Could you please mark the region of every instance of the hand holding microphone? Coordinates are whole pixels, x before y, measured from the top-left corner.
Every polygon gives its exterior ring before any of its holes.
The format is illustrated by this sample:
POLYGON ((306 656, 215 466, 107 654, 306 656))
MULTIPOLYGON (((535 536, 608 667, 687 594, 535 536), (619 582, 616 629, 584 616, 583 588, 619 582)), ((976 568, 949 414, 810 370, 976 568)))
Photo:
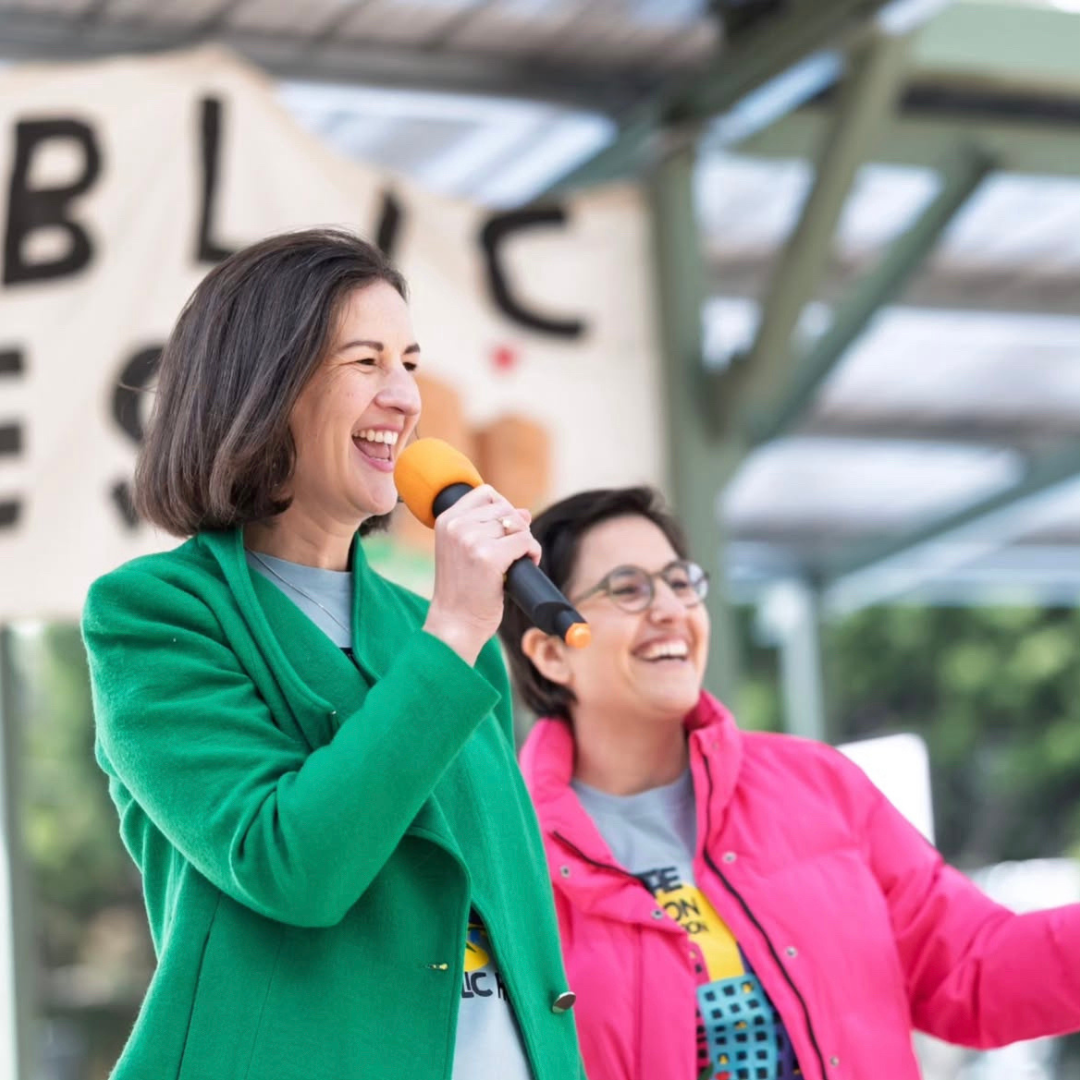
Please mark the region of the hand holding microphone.
POLYGON ((443 640, 471 664, 486 641, 496 633, 502 616, 504 594, 518 604, 540 630, 561 636, 570 644, 579 648, 589 643, 588 625, 536 564, 541 550, 527 529, 531 518, 527 511, 517 509, 484 482, 470 461, 447 443, 431 438, 418 440, 402 452, 395 468, 395 483, 404 502, 417 518, 437 531, 435 591, 425 628, 443 640))

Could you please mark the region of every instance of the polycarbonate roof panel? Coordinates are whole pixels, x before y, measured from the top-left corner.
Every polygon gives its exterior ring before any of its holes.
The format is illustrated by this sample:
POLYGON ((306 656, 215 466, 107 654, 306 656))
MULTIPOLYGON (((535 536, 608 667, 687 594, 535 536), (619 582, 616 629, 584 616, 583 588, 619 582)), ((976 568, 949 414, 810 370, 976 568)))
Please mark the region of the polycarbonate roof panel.
MULTIPOLYGON (((1040 505, 1027 508, 1023 524, 1017 529, 1016 538, 1021 543, 1044 544, 1069 542, 1080 544, 1080 477, 1074 482, 1063 486, 1056 492, 1053 500, 1040 505)), ((1076 569, 1080 575, 1080 557, 1076 558, 1076 569)))
MULTIPOLYGON (((707 249, 723 256, 771 253, 783 244, 794 230, 814 179, 814 165, 804 160, 774 161, 719 152, 703 155, 695 177, 695 197, 707 249)), ((837 227, 837 255, 845 259, 866 256, 894 239, 936 194, 941 184, 933 170, 868 163, 859 170, 837 227)))
MULTIPOLYGON (((760 321, 760 305, 755 301, 740 297, 714 296, 704 301, 702 315, 703 349, 707 366, 720 369, 730 363, 735 354, 749 350, 753 343, 760 321)), ((831 317, 830 309, 821 302, 810 302, 804 308, 794 333, 795 338, 808 345, 828 327, 831 317)))
POLYGON ((4 7, 26 9, 47 12, 77 15, 82 13, 92 6, 95 0, 25 0, 21 3, 10 0, 5 3, 0 3, 0 10, 4 7))
POLYGON ((751 454, 723 499, 724 517, 735 537, 789 533, 802 530, 842 537, 906 529, 972 503, 1018 481, 1023 467, 1017 454, 999 448, 865 440, 793 437, 771 443, 751 454))
MULTIPOLYGON (((956 605, 1009 604, 1057 606, 1080 605, 1080 563, 1075 545, 1038 545, 1022 543, 1007 547, 998 547, 972 556, 966 551, 957 552, 947 543, 942 545, 942 559, 948 566, 947 572, 917 566, 905 567, 903 560, 881 574, 886 599, 893 595, 902 596, 907 602, 956 605)), ((756 580, 748 573, 745 577, 741 591, 752 596, 755 586, 772 576, 760 568, 756 580)))
MULTIPOLYGON (((1074 451, 1080 472, 1080 179, 991 174, 956 216, 899 305, 881 309, 823 384, 789 436, 752 453, 722 502, 732 543, 727 558, 738 586, 749 591, 784 573, 828 574, 879 543, 881 549, 938 522, 967 520, 963 512, 1026 482, 1030 466, 1074 451)), ((763 160, 710 150, 698 166, 695 195, 714 290, 703 309, 705 355, 709 365, 720 369, 753 345, 760 316, 759 304, 814 182, 813 164, 803 161, 763 160)), ((917 573, 900 566, 905 556, 890 557, 866 588, 867 602, 900 594, 894 582, 917 583, 916 597, 971 603, 988 581, 996 580, 998 597, 1019 581, 1046 602, 1080 602, 1080 482, 1021 488, 1033 495, 1015 508, 973 518, 979 543, 958 542, 950 532, 910 553, 917 573)), ((860 170, 838 221, 833 257, 799 323, 795 339, 806 350, 831 322, 830 308, 918 217, 941 188, 935 170, 867 164, 860 170)))
POLYGON ((294 0, 242 0, 242 2, 222 11, 222 23, 234 28, 279 34, 313 35, 322 31, 332 22, 336 22, 341 12, 348 7, 339 0, 303 0, 299 3, 294 0))
POLYGON ((1048 430, 1080 431, 1080 317, 935 311, 893 307, 882 312, 871 328, 853 347, 821 391, 813 416, 825 424, 851 415, 910 420, 913 426, 925 423, 980 424, 984 431, 1043 423, 1048 430))
POLYGON ((401 42, 434 41, 442 37, 467 15, 473 13, 483 5, 477 0, 378 0, 362 5, 337 5, 341 13, 336 31, 342 38, 401 42))
POLYGON ((707 0, 390 0, 176 0, 111 0, 103 5, 90 0, 21 0, 7 5, 25 12, 93 13, 94 19, 107 23, 135 23, 144 27, 212 24, 217 32, 241 31, 292 39, 299 50, 315 44, 352 45, 387 44, 418 51, 435 50, 441 55, 523 57, 570 66, 670 71, 707 59, 718 43, 717 21, 709 12, 707 0))
MULTIPOLYGON (((170 26, 181 26, 201 23, 222 9, 221 0, 156 0, 151 4, 146 0, 111 0, 101 17, 107 22, 130 22, 151 19, 155 22, 170 26)), ((21 5, 33 9, 37 4, 21 5)))
MULTIPOLYGON (((1080 179, 994 174, 987 178, 950 225, 930 263, 934 267, 996 270, 1004 268, 1046 273, 1080 272, 1080 179)), ((793 230, 813 181, 813 165, 801 160, 771 161, 718 152, 704 155, 695 177, 695 194, 707 252, 721 258, 769 255, 784 243, 793 230)), ((837 228, 836 257, 841 260, 862 260, 874 255, 903 232, 940 190, 940 178, 934 170, 867 163, 859 171, 837 228)))
POLYGON ((508 52, 512 54, 529 53, 540 47, 549 48, 557 45, 560 38, 568 38, 576 21, 582 16, 582 5, 575 0, 550 0, 540 3, 523 0, 503 0, 471 18, 461 20, 450 39, 454 47, 466 50, 508 52))
POLYGON ((988 178, 959 215, 948 231, 936 260, 940 264, 1015 269, 1018 265, 1036 266, 1045 272, 1080 272, 1080 180, 1059 177, 1019 176, 1004 174, 988 178))
POLYGON ((1074 472, 1071 477, 1043 490, 1032 490, 987 514, 968 516, 947 534, 900 546, 892 542, 890 552, 830 583, 822 595, 828 609, 841 612, 900 596, 945 603, 1007 603, 1080 604, 1080 552, 1075 518, 1065 516, 1080 503, 1080 474, 1074 472))
POLYGON ((486 97, 292 82, 279 85, 279 97, 300 123, 348 157, 405 173, 431 190, 491 205, 508 205, 526 201, 564 172, 596 152, 614 138, 614 122, 599 115, 536 102, 486 97))
MULTIPOLYGON (((1080 436, 1080 317, 891 307, 883 309, 825 382, 805 423, 815 431, 843 433, 857 424, 899 434, 906 424, 912 439, 929 430, 957 437, 966 432, 979 439, 1010 441, 1019 433, 1080 436)), ((706 302, 703 321, 706 357, 716 367, 751 347, 760 317, 760 305, 744 298, 716 297, 706 302)), ((797 333, 807 345, 829 325, 830 310, 819 302, 806 307, 797 333)))
POLYGON ((706 249, 730 256, 744 253, 757 254, 771 251, 782 243, 794 228, 812 179, 812 167, 802 160, 778 161, 757 159, 722 153, 702 155, 696 168, 694 180, 696 211, 706 249))
POLYGON ((455 48, 523 54, 543 53, 558 58, 608 66, 638 64, 662 70, 704 60, 716 46, 718 38, 715 20, 709 16, 707 0, 607 0, 606 4, 577 0, 505 0, 485 6, 474 18, 464 20, 446 41, 455 48))

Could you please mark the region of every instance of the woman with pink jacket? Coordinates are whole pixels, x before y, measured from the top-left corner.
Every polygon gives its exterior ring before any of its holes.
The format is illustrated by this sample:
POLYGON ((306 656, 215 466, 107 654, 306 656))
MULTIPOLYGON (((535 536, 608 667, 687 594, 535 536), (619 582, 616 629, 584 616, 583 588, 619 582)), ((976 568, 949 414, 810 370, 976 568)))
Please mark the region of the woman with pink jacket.
POLYGON ((741 732, 724 706, 701 689, 709 635, 705 574, 690 560, 680 530, 648 488, 584 492, 552 506, 532 523, 543 550, 542 567, 590 622, 593 644, 578 651, 530 626, 508 605, 501 632, 520 693, 540 717, 523 750, 522 765, 542 828, 586 1070, 591 1080, 792 1080, 917 1080, 911 1035, 915 1028, 955 1043, 981 1048, 1080 1029, 1080 905, 1018 916, 994 903, 940 857, 855 765, 827 746, 784 735, 741 732))

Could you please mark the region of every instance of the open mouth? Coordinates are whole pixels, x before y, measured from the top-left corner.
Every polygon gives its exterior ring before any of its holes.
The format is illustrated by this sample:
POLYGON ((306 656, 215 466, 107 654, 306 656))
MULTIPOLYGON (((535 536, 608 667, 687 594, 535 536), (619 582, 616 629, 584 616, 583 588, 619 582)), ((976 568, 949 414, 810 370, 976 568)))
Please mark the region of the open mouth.
POLYGON ((399 438, 399 432, 382 429, 365 429, 353 434, 353 442, 364 456, 373 461, 388 464, 393 460, 394 450, 399 438))
POLYGON ((682 663, 689 659, 690 651, 686 641, 666 641, 647 645, 638 650, 633 654, 639 659, 653 664, 682 663))

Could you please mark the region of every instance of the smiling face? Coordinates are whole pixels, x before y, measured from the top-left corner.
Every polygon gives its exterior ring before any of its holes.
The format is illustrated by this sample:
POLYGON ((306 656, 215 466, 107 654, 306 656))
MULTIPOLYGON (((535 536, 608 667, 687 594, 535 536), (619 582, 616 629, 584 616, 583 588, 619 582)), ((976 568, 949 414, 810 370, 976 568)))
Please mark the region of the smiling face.
POLYGON ((368 517, 390 513, 398 501, 393 475, 394 462, 416 425, 420 410, 420 398, 414 374, 420 359, 406 302, 390 284, 380 281, 350 293, 343 304, 327 356, 302 391, 290 415, 290 426, 297 453, 290 487, 293 503, 288 512, 294 519, 301 516, 324 527, 355 528, 368 517))
MULTIPOLYGON (((608 596, 601 592, 581 601, 578 609, 588 622, 593 636, 589 648, 573 650, 557 642, 532 656, 543 674, 571 690, 577 701, 571 708, 575 727, 592 716, 647 721, 680 721, 698 702, 708 653, 709 621, 704 603, 687 608, 662 579, 656 578, 653 603, 643 612, 624 611, 608 596)), ((593 527, 582 538, 576 563, 564 592, 571 599, 591 589, 617 566, 635 565, 655 574, 680 557, 660 528, 649 519, 636 515, 612 518, 593 527)))

